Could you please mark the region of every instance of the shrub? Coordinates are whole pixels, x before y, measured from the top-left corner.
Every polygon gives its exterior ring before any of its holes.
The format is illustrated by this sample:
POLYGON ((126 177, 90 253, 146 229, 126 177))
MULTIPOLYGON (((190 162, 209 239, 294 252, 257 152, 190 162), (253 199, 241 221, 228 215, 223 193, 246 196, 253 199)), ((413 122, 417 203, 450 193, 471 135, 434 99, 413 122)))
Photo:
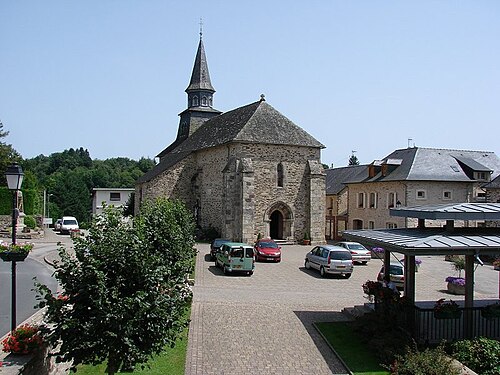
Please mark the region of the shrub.
POLYGON ((472 340, 464 340, 456 342, 452 346, 453 357, 468 367, 479 374, 486 375, 500 374, 500 342, 483 337, 479 337, 472 340))
POLYGON ((38 327, 32 325, 26 324, 18 327, 12 332, 2 341, 3 347, 3 351, 18 354, 27 354, 32 352, 38 349, 42 346, 43 342, 42 338, 39 333, 38 327))
POLYGON ((428 348, 422 351, 408 348, 406 353, 403 355, 396 355, 396 359, 391 366, 387 367, 390 370, 391 374, 398 375, 460 375, 461 371, 453 366, 452 359, 447 356, 442 344, 435 349, 428 348))
POLYGON ((27 227, 31 229, 35 229, 36 227, 36 221, 34 217, 30 215, 28 215, 24 217, 24 223, 27 227))

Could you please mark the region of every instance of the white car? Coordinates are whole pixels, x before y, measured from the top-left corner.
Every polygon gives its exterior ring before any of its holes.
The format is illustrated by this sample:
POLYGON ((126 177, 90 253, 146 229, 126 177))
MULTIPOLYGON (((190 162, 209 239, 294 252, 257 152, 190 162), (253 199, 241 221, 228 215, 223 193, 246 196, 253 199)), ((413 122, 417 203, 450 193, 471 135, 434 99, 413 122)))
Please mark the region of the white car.
POLYGON ((72 231, 77 231, 79 230, 79 226, 78 222, 76 218, 71 216, 63 216, 60 228, 60 233, 63 234, 68 234, 72 231))
POLYGON ((367 249, 361 244, 356 242, 338 242, 336 245, 344 248, 350 251, 352 256, 353 261, 358 263, 367 264, 367 262, 371 260, 371 252, 367 249))
POLYGON ((60 231, 61 227, 62 219, 57 219, 54 225, 54 230, 56 231, 60 231))

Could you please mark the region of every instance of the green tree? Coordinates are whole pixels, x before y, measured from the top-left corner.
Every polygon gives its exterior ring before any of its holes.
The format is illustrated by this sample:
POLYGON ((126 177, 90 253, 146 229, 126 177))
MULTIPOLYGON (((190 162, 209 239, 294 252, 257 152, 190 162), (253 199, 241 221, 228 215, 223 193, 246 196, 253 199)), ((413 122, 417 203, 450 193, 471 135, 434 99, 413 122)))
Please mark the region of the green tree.
POLYGON ((0 186, 6 186, 6 180, 4 174, 8 166, 14 162, 21 163, 22 158, 20 154, 9 144, 3 142, 3 138, 7 137, 9 133, 8 131, 4 131, 3 124, 0 120, 0 186))
POLYGON ((152 355, 160 353, 166 345, 173 347, 176 339, 188 323, 183 317, 192 295, 185 276, 192 272, 196 253, 194 249, 194 226, 191 213, 180 203, 161 199, 145 204, 141 211, 141 216, 135 219, 133 228, 123 222, 122 217, 116 210, 106 209, 104 214, 93 221, 87 236, 77 239, 74 246, 75 256, 71 256, 64 248, 60 249, 61 262, 56 265, 55 276, 64 290, 63 295, 55 298, 46 286, 37 284, 41 307, 48 306, 47 321, 53 325, 48 330, 49 342, 61 344, 56 360, 71 361, 74 367, 80 364, 99 364, 107 361, 107 374, 114 374, 120 370, 131 370, 137 365, 145 363, 152 355))
POLYGON ((358 159, 354 153, 352 153, 349 159, 348 165, 351 166, 355 165, 359 165, 360 164, 358 159))

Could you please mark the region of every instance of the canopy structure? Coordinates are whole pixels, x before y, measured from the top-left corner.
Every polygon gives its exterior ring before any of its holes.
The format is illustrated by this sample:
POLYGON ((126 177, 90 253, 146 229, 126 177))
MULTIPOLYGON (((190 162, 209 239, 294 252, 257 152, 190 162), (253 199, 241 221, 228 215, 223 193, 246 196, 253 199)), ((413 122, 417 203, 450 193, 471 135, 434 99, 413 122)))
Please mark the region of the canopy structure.
POLYGON ((392 216, 419 218, 419 224, 417 228, 386 229, 374 230, 356 230, 346 231, 342 234, 347 240, 360 242, 372 246, 382 247, 386 250, 384 262, 388 271, 390 260, 390 252, 405 254, 405 295, 411 302, 415 304, 415 255, 465 255, 466 267, 465 265, 466 282, 465 307, 473 307, 474 262, 481 254, 488 255, 500 254, 500 228, 459 227, 454 226, 454 220, 486 220, 495 221, 500 220, 500 203, 463 203, 461 204, 451 204, 395 208, 390 210, 392 216), (434 220, 446 220, 446 225, 442 228, 425 228, 425 219, 434 220))

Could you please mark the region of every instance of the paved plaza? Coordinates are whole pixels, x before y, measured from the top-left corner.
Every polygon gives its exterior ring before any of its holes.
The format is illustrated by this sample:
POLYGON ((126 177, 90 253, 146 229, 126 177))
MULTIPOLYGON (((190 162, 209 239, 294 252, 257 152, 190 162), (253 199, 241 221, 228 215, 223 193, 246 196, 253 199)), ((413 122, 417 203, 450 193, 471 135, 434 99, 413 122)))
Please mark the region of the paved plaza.
MULTIPOLYGON (((333 278, 321 278, 318 272, 304 269, 304 256, 313 246, 283 245, 283 259, 281 263, 257 263, 254 276, 225 276, 209 259, 209 244, 198 244, 196 271, 186 367, 186 375, 231 374, 343 374, 348 372, 313 327, 311 323, 322 321, 343 321, 347 319, 342 312, 343 308, 366 303, 361 286, 367 279, 374 280, 382 264, 379 259, 372 259, 366 266, 356 265, 351 279, 333 278)), ((451 298, 456 301, 463 300, 463 296, 448 295, 444 279, 448 276, 455 275, 450 262, 445 262, 443 256, 421 257, 422 263, 416 277, 416 300, 432 303, 440 298, 451 298)), ((475 299, 499 298, 498 272, 486 265, 476 269, 475 299)))

